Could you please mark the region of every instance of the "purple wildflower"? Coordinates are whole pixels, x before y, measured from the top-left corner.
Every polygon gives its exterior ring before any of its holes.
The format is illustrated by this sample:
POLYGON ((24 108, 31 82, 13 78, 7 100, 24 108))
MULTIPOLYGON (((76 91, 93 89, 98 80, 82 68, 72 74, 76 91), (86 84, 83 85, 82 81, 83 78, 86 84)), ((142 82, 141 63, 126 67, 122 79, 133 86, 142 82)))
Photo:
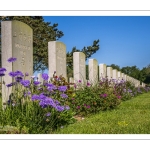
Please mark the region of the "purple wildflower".
POLYGON ((9 76, 14 77, 18 76, 17 75, 16 72, 9 72, 9 76))
POLYGON ((25 76, 29 76, 29 75, 26 71, 25 76))
POLYGON ((118 95, 117 98, 120 99, 122 97, 118 95))
POLYGON ((2 71, 0 71, 0 76, 5 76, 4 72, 2 71))
POLYGON ((49 112, 45 114, 47 115, 46 116, 48 117, 52 114, 49 112))
POLYGON ((68 110, 71 108, 69 106, 65 106, 65 109, 68 110))
POLYGON ((16 71, 15 74, 16 72, 16 76, 22 76, 23 77, 24 76, 22 72, 20 71, 16 71))
POLYGON ((54 85, 50 83, 51 84, 47 83, 46 86, 49 88, 46 88, 50 91, 57 89, 58 88, 54 85))
POLYGON ((81 83, 81 80, 77 81, 80 83, 81 83))
POLYGON ((63 98, 68 98, 68 95, 67 95, 63 93, 64 94, 59 95, 63 98))
POLYGON ((90 108, 90 105, 85 106, 88 108, 90 108))
POLYGON ((54 100, 55 104, 58 105, 61 103, 57 100, 54 100))
POLYGON ((104 94, 99 95, 104 98, 108 97, 106 96, 108 95, 104 93, 104 94))
POLYGON ((45 100, 46 98, 47 97, 43 94, 45 93, 41 93, 39 96, 39 100, 45 100))
POLYGON ((77 106, 77 109, 80 109, 80 106, 77 106))
POLYGON ((42 77, 44 80, 48 80, 49 77, 48 74, 44 73, 43 72, 42 77))
POLYGON ((87 82, 87 86, 90 86, 90 84, 91 83, 87 82))
POLYGON ((12 57, 7 60, 10 64, 10 62, 14 62, 18 59, 16 58, 14 58, 12 57))
MULTIPOLYGON (((45 98, 43 97, 44 98, 40 101, 39 105, 43 108, 46 108, 47 106, 51 106, 55 108, 56 106, 56 105, 53 100, 53 99, 46 97, 45 98)), ((40 99, 41 99, 41 98, 40 97, 40 99)))
POLYGON ((25 97, 31 95, 31 92, 29 91, 24 94, 25 97))
POLYGON ((24 79, 22 77, 18 77, 18 76, 15 78, 16 82, 20 82, 24 79))
POLYGON ((8 87, 10 87, 16 84, 17 83, 11 83, 6 85, 8 87))
POLYGON ((39 81, 35 81, 33 82, 35 86, 39 85, 41 83, 39 81))
POLYGON ((30 81, 28 80, 23 80, 20 82, 24 87, 28 87, 30 85, 30 81))
POLYGON ((57 105, 56 107, 55 107, 57 111, 62 112, 64 110, 64 106, 57 105))
POLYGON ((64 92, 67 90, 67 86, 59 86, 58 89, 59 91, 64 92))
POLYGON ((39 95, 33 95, 31 99, 34 101, 35 100, 39 100, 39 95))
POLYGON ((0 72, 3 71, 1 72, 8 71, 4 68, 0 68, 0 72))

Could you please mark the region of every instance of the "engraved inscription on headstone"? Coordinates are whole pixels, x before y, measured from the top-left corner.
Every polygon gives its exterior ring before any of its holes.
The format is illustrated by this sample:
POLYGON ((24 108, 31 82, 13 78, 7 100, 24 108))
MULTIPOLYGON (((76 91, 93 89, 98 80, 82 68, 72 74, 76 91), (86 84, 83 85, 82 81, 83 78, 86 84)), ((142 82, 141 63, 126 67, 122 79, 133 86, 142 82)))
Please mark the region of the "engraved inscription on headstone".
POLYGON ((96 59, 89 59, 89 81, 94 84, 95 83, 97 83, 98 79, 98 63, 96 59))
POLYGON ((27 72, 30 74, 28 75, 33 75, 33 32, 31 28, 26 24, 19 21, 12 21, 12 47, 13 51, 12 52, 12 56, 17 58, 17 62, 13 66, 13 70, 19 70, 23 72, 23 73, 27 72))
POLYGON ((99 79, 106 78, 106 64, 99 64, 99 79))
POLYGON ((76 82, 80 80, 84 82, 85 82, 86 77, 85 66, 85 54, 81 52, 74 52, 73 55, 73 71, 75 83, 76 82))
POLYGON ((52 41, 48 42, 48 57, 49 69, 49 73, 50 77, 54 77, 53 76, 54 71, 56 71, 57 76, 60 76, 61 75, 67 79, 66 68, 66 47, 64 43, 57 41, 52 41))
POLYGON ((115 69, 113 69, 113 79, 118 79, 118 71, 115 69))
POLYGON ((112 72, 112 67, 107 67, 107 75, 109 80, 112 79, 112 75, 113 77, 112 72))
POLYGON ((2 96, 3 102, 7 100, 8 97, 11 92, 11 86, 9 89, 5 86, 6 85, 10 83, 12 83, 12 78, 7 74, 11 71, 16 71, 18 70, 24 73, 28 72, 29 76, 28 78, 33 75, 33 30, 26 24, 22 22, 18 21, 2 21, 1 24, 1 40, 2 62, 2 67, 6 68, 7 72, 6 76, 4 76, 5 84, 4 86, 3 84, 2 87, 2 96), (8 58, 9 58, 12 57, 17 58, 17 61, 12 64, 12 63, 7 62, 8 58))

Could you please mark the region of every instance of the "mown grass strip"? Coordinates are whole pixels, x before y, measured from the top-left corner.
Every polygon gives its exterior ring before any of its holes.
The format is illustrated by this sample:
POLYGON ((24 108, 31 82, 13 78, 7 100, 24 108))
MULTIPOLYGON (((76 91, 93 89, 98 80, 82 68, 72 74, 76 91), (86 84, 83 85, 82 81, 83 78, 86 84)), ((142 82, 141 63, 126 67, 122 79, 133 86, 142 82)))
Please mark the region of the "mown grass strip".
POLYGON ((94 115, 87 117, 83 120, 75 123, 63 128, 61 128, 55 132, 53 133, 56 134, 150 134, 150 93, 146 93, 138 96, 127 101, 123 101, 118 107, 112 110, 104 111, 94 115))

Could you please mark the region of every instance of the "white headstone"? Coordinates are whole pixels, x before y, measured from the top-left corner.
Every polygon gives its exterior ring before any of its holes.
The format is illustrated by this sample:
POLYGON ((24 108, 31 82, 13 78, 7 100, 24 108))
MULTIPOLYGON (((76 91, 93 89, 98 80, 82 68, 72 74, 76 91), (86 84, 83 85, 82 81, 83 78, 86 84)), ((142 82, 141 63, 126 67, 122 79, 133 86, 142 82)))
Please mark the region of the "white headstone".
POLYGON ((12 88, 10 86, 9 89, 5 86, 6 85, 11 83, 13 82, 11 77, 7 74, 10 72, 20 71, 25 74, 26 73, 30 74, 28 75, 30 76, 25 78, 28 79, 30 79, 33 74, 33 31, 31 28, 31 27, 24 23, 19 21, 2 21, 1 24, 1 53, 2 51, 1 57, 2 63, 2 67, 6 68, 7 72, 5 77, 4 75, 4 77, 5 85, 2 86, 2 96, 3 102, 6 102, 9 98, 10 93, 12 92, 12 88), (11 63, 7 62, 8 59, 12 57, 15 58, 17 58, 16 62, 11 63))
POLYGON ((127 81, 127 76, 128 75, 124 74, 124 80, 127 81))
POLYGON ((118 78, 118 70, 117 69, 113 69, 113 77, 112 78, 117 80, 118 78))
POLYGON ((73 55, 73 69, 74 81, 77 82, 80 80, 84 83, 86 82, 86 75, 85 60, 85 54, 82 52, 74 52, 73 55))
POLYGON ((122 80, 122 74, 119 70, 118 72, 118 79, 121 80, 122 80))
POLYGON ((113 76, 112 71, 112 67, 107 67, 107 74, 108 80, 112 79, 113 76))
POLYGON ((89 79, 90 83, 94 84, 98 82, 98 63, 96 59, 89 59, 89 79))
POLYGON ((122 73, 121 76, 122 74, 122 78, 124 81, 124 75, 126 74, 122 73))
POLYGON ((57 41, 52 41, 48 42, 48 65, 50 78, 53 77, 54 71, 56 71, 56 75, 58 76, 62 75, 66 80, 67 75, 66 74, 66 47, 64 43, 57 41))
POLYGON ((99 79, 106 78, 106 64, 99 64, 99 79))

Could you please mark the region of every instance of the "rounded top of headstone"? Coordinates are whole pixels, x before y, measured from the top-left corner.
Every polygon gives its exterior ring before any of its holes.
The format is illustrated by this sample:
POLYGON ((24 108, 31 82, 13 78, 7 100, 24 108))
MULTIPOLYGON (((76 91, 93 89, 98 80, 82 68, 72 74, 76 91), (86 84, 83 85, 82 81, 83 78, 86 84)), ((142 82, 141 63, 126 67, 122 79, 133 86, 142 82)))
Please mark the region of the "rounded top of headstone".
POLYGON ((3 21, 0 23, 5 24, 11 23, 13 25, 11 26, 16 26, 20 28, 25 28, 27 30, 28 29, 29 30, 33 30, 30 26, 23 22, 16 20, 10 20, 12 21, 8 20, 10 21, 6 20, 8 21, 3 21))
POLYGON ((47 43, 60 43, 64 45, 65 45, 63 42, 59 41, 50 41, 47 43))

